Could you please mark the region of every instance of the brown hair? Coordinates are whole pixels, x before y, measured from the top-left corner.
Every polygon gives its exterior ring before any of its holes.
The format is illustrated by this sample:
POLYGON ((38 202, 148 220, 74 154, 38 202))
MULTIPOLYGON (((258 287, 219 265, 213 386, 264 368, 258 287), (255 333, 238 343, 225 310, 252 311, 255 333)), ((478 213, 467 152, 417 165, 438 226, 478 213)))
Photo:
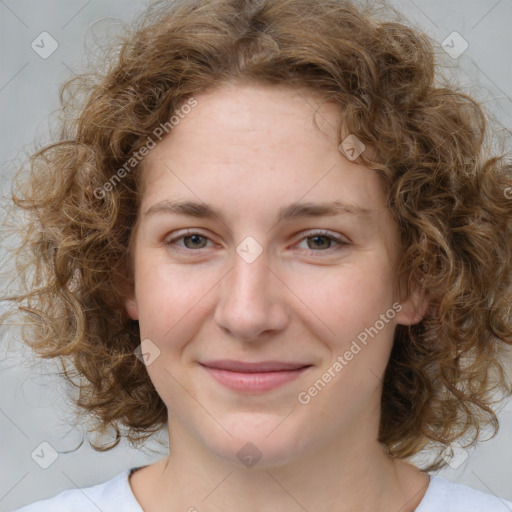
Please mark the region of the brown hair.
MULTIPOLYGON (((169 122, 170 116, 194 96, 233 81, 281 85, 309 90, 339 104, 345 133, 355 134, 378 157, 371 161, 365 151, 357 161, 376 170, 383 179, 390 209, 400 229, 402 258, 397 278, 406 276, 409 284, 427 293, 429 307, 422 322, 410 327, 398 326, 384 381, 379 440, 392 457, 408 458, 427 446, 443 447, 471 432, 475 443, 481 425, 498 425, 492 402, 495 391, 511 393, 500 358, 512 340, 511 309, 512 229, 512 178, 504 156, 486 156, 485 143, 488 123, 479 103, 453 86, 443 85, 437 72, 434 48, 428 37, 398 22, 376 16, 377 10, 339 0, 191 0, 156 2, 123 37, 116 57, 108 61, 107 69, 69 79, 61 88, 62 109, 67 113, 60 140, 35 152, 30 158, 30 172, 11 201, 28 214, 16 260, 22 292, 6 298, 16 306, 11 313, 25 313, 31 325, 23 340, 43 358, 61 358, 64 377, 78 386, 77 406, 95 418, 100 433, 113 426, 118 444, 123 426, 131 443, 143 440, 167 424, 167 409, 150 381, 145 366, 133 353, 141 341, 137 322, 128 317, 123 305, 124 292, 132 285, 133 230, 140 202, 140 164, 136 164, 105 192, 105 185, 148 141, 157 127, 169 122)), ((440 455, 427 469, 435 469, 445 464, 440 455)))

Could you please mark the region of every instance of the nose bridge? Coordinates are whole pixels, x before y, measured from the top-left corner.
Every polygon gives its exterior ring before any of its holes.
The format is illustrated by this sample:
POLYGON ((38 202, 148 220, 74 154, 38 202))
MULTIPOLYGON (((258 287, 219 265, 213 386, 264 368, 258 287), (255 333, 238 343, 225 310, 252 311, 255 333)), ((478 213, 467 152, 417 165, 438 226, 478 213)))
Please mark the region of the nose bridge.
POLYGON ((225 292, 226 292, 228 297, 235 299, 237 304, 244 305, 249 308, 268 308, 271 304, 271 300, 272 285, 270 277, 271 273, 269 266, 268 252, 263 250, 261 246, 256 247, 255 243, 251 241, 244 241, 236 248, 236 252, 233 256, 233 267, 229 277, 225 292))
POLYGON ((287 321, 286 307, 283 302, 279 288, 280 282, 273 274, 267 251, 252 237, 247 237, 236 248, 232 261, 232 268, 221 284, 215 315, 218 325, 230 331, 234 336, 248 340, 257 338, 261 332, 282 329, 287 321))

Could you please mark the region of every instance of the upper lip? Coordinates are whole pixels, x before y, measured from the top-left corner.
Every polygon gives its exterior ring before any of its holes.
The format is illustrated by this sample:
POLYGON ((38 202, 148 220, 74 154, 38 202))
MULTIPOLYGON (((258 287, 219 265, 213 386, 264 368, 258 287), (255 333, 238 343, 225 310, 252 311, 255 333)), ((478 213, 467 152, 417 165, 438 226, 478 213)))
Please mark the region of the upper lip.
POLYGON ((285 362, 277 361, 248 362, 229 360, 217 360, 213 361, 210 361, 199 363, 207 367, 238 372, 254 373, 255 372, 265 372, 293 370, 299 369, 311 365, 307 363, 285 362))

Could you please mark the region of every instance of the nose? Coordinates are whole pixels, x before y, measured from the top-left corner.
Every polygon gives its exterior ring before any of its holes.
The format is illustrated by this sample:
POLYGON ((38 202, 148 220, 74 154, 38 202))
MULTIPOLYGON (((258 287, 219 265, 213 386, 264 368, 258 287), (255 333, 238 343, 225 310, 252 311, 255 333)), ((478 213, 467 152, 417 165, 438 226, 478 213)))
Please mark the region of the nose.
POLYGON ((215 320, 218 326, 233 337, 246 342, 267 340, 269 335, 276 334, 285 329, 289 321, 289 310, 286 299, 289 291, 277 275, 268 265, 268 259, 264 251, 256 260, 249 262, 235 253, 233 257, 233 264, 232 268, 219 285, 219 296, 215 313, 215 320))

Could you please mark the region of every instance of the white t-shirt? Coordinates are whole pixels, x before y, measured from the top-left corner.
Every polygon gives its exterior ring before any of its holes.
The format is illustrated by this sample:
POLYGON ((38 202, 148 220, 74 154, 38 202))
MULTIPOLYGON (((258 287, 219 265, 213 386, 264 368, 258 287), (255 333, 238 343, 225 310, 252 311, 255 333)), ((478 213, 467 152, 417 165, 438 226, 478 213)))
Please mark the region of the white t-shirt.
MULTIPOLYGON (((129 473, 139 468, 132 468, 126 470, 108 481, 97 485, 81 489, 73 489, 64 491, 54 497, 38 501, 18 509, 12 512, 99 512, 144 512, 134 495, 129 484, 129 473)), ((512 501, 500 498, 474 489, 465 485, 453 483, 439 476, 431 476, 430 483, 422 501, 414 512, 512 512, 512 501)))

